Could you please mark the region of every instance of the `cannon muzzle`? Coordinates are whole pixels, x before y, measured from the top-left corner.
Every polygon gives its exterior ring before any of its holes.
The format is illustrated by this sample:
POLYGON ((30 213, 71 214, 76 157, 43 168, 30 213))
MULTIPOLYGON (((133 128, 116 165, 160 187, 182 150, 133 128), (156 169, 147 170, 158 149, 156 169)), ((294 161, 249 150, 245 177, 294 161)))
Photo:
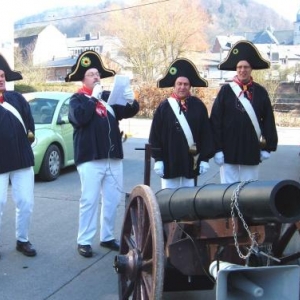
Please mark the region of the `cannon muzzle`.
MULTIPOLYGON (((180 221, 191 221, 198 220, 224 218, 231 217, 232 205, 232 197, 241 183, 239 182, 232 184, 210 184, 194 187, 184 187, 176 189, 164 189, 157 192, 156 196, 159 206, 163 222, 180 221)), ((244 219, 253 224, 261 224, 273 222, 284 223, 293 223, 300 220, 300 185, 297 181, 289 180, 283 180, 281 181, 255 181, 247 182, 239 192, 237 199, 239 209, 243 215, 244 219)))

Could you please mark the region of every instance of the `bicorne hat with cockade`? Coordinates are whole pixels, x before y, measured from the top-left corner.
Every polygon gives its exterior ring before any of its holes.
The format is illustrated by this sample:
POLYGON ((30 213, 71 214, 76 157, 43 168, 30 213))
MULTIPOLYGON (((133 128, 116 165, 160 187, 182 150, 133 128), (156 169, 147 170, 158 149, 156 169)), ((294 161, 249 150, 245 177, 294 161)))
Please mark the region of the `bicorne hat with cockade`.
POLYGON ((194 63, 187 59, 183 58, 178 58, 172 62, 167 71, 167 72, 164 77, 157 82, 157 87, 162 88, 164 88, 173 87, 177 78, 180 77, 185 77, 189 79, 191 86, 196 87, 206 87, 208 86, 208 82, 200 76, 194 63))
POLYGON ((22 80, 23 78, 20 72, 12 70, 11 69, 5 58, 0 54, 0 70, 3 70, 5 74, 5 80, 8 82, 13 81, 22 80))
POLYGON ((112 70, 105 68, 101 59, 100 55, 96 52, 92 50, 88 50, 81 53, 78 58, 76 64, 72 66, 71 71, 66 77, 65 80, 66 82, 77 81, 82 81, 87 70, 91 68, 96 68, 98 71, 100 75, 101 79, 114 76, 117 73, 113 70, 112 70))
POLYGON ((250 64, 251 68, 255 70, 266 69, 270 68, 270 62, 262 57, 255 45, 249 41, 244 40, 240 41, 233 45, 224 61, 219 64, 218 68, 221 70, 235 71, 237 65, 239 61, 245 60, 250 64))

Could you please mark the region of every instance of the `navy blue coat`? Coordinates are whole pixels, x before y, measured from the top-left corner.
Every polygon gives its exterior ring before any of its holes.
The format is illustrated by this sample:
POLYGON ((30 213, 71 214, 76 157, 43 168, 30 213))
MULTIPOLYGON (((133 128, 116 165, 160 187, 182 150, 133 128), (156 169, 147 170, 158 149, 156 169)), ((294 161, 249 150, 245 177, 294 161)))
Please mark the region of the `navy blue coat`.
MULTIPOLYGON (((225 84, 221 88, 213 105, 210 118, 212 127, 216 151, 223 151, 225 163, 231 164, 252 165, 257 165, 260 161, 260 147, 256 132, 249 116, 243 107, 241 103, 237 98, 229 84, 225 84)), ((254 81, 252 98, 251 102, 260 126, 262 134, 266 138, 267 146, 262 150, 271 151, 276 151, 278 140, 277 133, 272 106, 266 89, 254 81)))
MULTIPOLYGON (((92 97, 90 98, 81 93, 75 93, 71 98, 70 102, 69 117, 70 122, 73 126, 74 130, 73 138, 74 144, 74 159, 76 165, 82 163, 99 159, 105 159, 110 158, 123 159, 123 152, 121 136, 119 126, 119 121, 123 119, 132 117, 138 113, 139 109, 139 104, 135 99, 132 105, 128 104, 126 106, 118 105, 112 105, 115 117, 107 110, 107 117, 100 117, 95 111, 97 100, 92 97)), ((104 93, 107 97, 109 93, 104 91, 104 93)))
MULTIPOLYGON (((158 107, 155 111, 151 127, 149 139, 152 149, 152 157, 157 161, 163 161, 164 165, 164 178, 167 179, 179 177, 194 178, 199 174, 199 167, 194 170, 194 160, 193 155, 189 153, 189 146, 183 130, 167 99, 165 99, 158 107)), ((186 98, 187 112, 185 112, 185 116, 189 125, 199 154, 198 165, 200 161, 207 161, 212 157, 214 152, 212 135, 208 115, 207 109, 203 102, 198 98, 193 96, 186 98)))
MULTIPOLYGON (((22 124, 15 115, 0 105, 0 139, 1 143, 0 150, 0 174, 16 170, 33 166, 34 164, 34 157, 32 149, 26 133, 22 124)), ((27 131, 31 130, 34 134, 35 130, 34 122, 28 102, 25 99, 20 93, 13 91, 6 91, 3 93, 4 101, 10 104, 20 113, 27 131)))

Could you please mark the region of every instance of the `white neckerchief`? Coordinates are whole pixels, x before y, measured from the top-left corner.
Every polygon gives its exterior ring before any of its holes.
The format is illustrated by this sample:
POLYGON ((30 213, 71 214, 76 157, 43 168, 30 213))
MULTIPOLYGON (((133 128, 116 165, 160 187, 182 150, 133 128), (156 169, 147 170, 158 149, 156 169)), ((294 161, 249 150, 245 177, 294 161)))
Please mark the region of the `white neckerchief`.
POLYGON ((182 113, 180 113, 180 108, 176 99, 169 96, 168 101, 172 109, 182 128, 188 143, 189 147, 196 145, 195 144, 191 130, 187 121, 184 114, 182 113))
POLYGON ((242 104, 245 110, 248 114, 252 122, 258 138, 258 140, 260 140, 261 134, 261 130, 258 122, 257 117, 253 108, 250 102, 244 95, 244 93, 241 93, 242 90, 239 85, 235 82, 231 82, 230 85, 233 91, 242 104))

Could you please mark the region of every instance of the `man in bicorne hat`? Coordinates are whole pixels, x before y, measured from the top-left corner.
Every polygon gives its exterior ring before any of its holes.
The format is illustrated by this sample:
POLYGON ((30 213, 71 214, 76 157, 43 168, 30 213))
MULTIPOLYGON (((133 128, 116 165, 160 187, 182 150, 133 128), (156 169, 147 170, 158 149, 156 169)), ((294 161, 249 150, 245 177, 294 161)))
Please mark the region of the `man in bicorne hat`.
POLYGON ((270 66, 269 62, 262 57, 256 47, 250 41, 238 41, 231 49, 226 58, 219 66, 219 70, 229 70, 238 72, 231 83, 222 86, 214 102, 212 109, 210 118, 213 132, 216 152, 214 156, 214 160, 220 167, 220 175, 221 183, 232 183, 242 181, 257 180, 259 176, 259 164, 264 160, 269 158, 271 150, 276 152, 278 140, 273 111, 270 99, 268 93, 264 87, 253 81, 251 74, 252 70, 268 69, 270 66))
POLYGON ((173 91, 169 98, 162 101, 155 111, 150 132, 149 141, 152 149, 151 153, 155 161, 154 166, 154 170, 161 178, 161 188, 175 188, 183 186, 195 186, 198 174, 204 174, 209 168, 209 160, 213 155, 213 143, 207 108, 203 102, 198 98, 191 95, 191 87, 207 87, 207 81, 200 76, 194 64, 188 59, 181 58, 173 61, 164 77, 157 84, 159 88, 166 88, 173 87, 173 91))
POLYGON ((100 220, 100 245, 113 250, 119 251, 119 243, 114 234, 115 221, 118 204, 120 203, 123 191, 123 154, 122 141, 119 126, 119 121, 124 118, 131 118, 139 112, 139 104, 134 98, 133 90, 129 87, 125 88, 124 93, 120 96, 125 101, 124 105, 119 104, 109 105, 106 101, 109 95, 109 91, 102 91, 100 79, 115 76, 115 71, 104 68, 100 55, 94 51, 88 50, 79 55, 76 63, 66 78, 66 82, 81 81, 83 85, 70 99, 69 119, 74 129, 74 157, 81 183, 81 190, 79 224, 77 241, 79 254, 85 257, 91 257, 93 253, 91 245, 97 230, 98 206, 100 195, 102 198, 100 220))
POLYGON ((29 104, 20 93, 6 90, 6 82, 19 80, 23 79, 21 73, 12 70, 3 56, 0 53, 0 138, 1 142, 0 153, 0 222, 2 216, 4 207, 7 200, 9 181, 11 182, 12 190, 12 197, 16 206, 16 250, 27 256, 35 256, 36 252, 28 238, 30 222, 34 204, 34 157, 31 145, 34 138, 35 127, 29 104))

